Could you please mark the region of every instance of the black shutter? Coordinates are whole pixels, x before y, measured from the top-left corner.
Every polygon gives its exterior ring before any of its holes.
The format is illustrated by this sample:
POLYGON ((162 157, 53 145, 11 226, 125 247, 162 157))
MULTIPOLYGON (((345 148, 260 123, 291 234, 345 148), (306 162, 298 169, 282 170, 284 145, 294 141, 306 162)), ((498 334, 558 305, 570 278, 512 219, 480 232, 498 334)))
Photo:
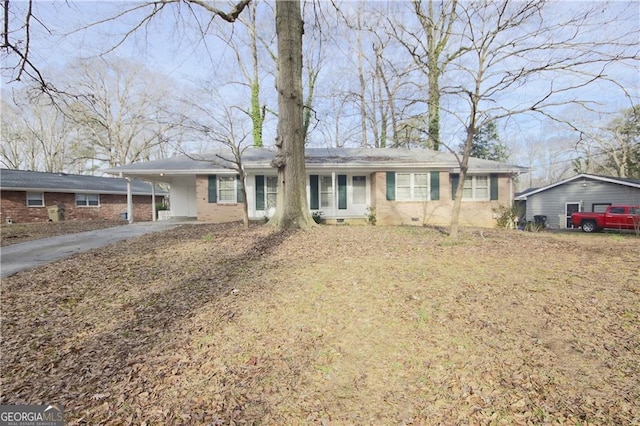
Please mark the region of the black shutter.
POLYGON ((395 200, 395 172, 387 172, 386 175, 386 199, 391 201, 395 200))
POLYGON ((499 199, 498 186, 498 174, 491 174, 490 177, 490 200, 497 200, 499 199))
POLYGON ((436 171, 432 171, 430 175, 430 199, 433 200, 439 200, 440 178, 439 180, 440 174, 440 172, 436 171))
POLYGON ((451 174, 451 186, 452 200, 455 200, 457 188, 459 181, 459 174, 451 174))
POLYGON ((217 176, 215 175, 208 175, 208 202, 211 203, 217 203, 217 176))
POLYGON ((256 210, 265 210, 265 177, 262 175, 255 175, 255 190, 256 210))
POLYGON ((244 198, 242 189, 243 183, 241 179, 240 180, 240 175, 236 175, 236 199, 237 203, 244 203, 244 198))
POLYGON ((338 185, 338 209, 347 209, 347 175, 337 175, 338 185))
POLYGON ((310 210, 319 210, 319 187, 318 189, 319 175, 310 175, 310 210))

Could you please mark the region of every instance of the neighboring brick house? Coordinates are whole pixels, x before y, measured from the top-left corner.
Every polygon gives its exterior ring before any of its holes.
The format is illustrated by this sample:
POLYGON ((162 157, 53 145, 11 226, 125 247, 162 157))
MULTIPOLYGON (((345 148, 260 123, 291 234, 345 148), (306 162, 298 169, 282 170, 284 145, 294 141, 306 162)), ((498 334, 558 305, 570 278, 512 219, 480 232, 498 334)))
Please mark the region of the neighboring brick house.
MULTIPOLYGON (((328 223, 364 221, 374 211, 379 225, 445 225, 450 224, 454 189, 458 185, 460 169, 454 154, 423 149, 383 149, 307 148, 305 152, 306 162, 306 188, 308 205, 313 214, 320 214, 328 223)), ((225 222, 241 220, 244 202, 239 177, 232 164, 220 158, 232 158, 228 152, 202 154, 201 159, 195 159, 193 155, 133 164, 108 170, 105 172, 170 184, 171 217, 185 217, 210 222, 225 222)), ((513 198, 513 177, 529 169, 494 161, 471 158, 463 192, 463 200, 460 213, 460 225, 492 227, 502 208, 511 205, 513 198)), ((273 214, 277 197, 277 170, 271 167, 274 150, 253 148, 244 151, 242 164, 246 175, 247 203, 250 220, 261 220, 273 214)))
MULTIPOLYGON (((64 211, 63 215, 54 215, 53 219, 76 220, 116 220, 126 218, 127 207, 127 179, 121 178, 87 176, 62 173, 50 173, 4 169, 0 169, 0 212, 2 223, 46 222, 52 219, 50 208, 57 207, 59 211, 64 211)), ((136 220, 149 221, 153 219, 152 188, 150 184, 142 181, 131 181, 133 215, 136 220)), ((155 204, 164 202, 164 197, 169 194, 165 191, 155 190, 155 204)))

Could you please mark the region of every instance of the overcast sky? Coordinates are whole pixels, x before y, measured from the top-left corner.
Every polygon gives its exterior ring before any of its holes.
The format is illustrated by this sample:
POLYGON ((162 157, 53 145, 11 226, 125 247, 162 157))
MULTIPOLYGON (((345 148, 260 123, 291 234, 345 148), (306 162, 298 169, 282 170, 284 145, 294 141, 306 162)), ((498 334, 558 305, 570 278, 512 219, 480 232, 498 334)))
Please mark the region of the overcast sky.
MULTIPOLYGON (((93 25, 135 4, 121 1, 57 1, 53 2, 36 0, 33 13, 46 27, 34 23, 31 44, 31 60, 52 75, 63 71, 69 63, 78 58, 89 58, 101 55, 118 55, 144 64, 152 70, 165 74, 180 84, 201 80, 224 82, 234 78, 230 65, 234 53, 215 35, 238 33, 233 36, 242 36, 237 28, 216 18, 204 38, 200 36, 202 25, 209 23, 208 14, 199 8, 194 9, 199 19, 195 20, 187 6, 168 7, 157 17, 149 22, 111 52, 127 33, 139 23, 146 12, 132 13, 119 19, 106 21, 98 25, 93 25)), ((328 120, 335 107, 323 98, 323 87, 335 86, 345 79, 345 67, 354 67, 353 54, 340 47, 341 41, 334 41, 334 45, 326 48, 321 74, 317 103, 326 102, 326 108, 317 105, 318 118, 328 120)), ((640 25, 640 2, 600 2, 603 6, 602 13, 615 15, 621 11, 628 15, 625 24, 599 28, 600 33, 613 38, 636 31, 640 25)), ((514 145, 524 145, 534 139, 549 138, 553 123, 527 117, 509 120, 509 126, 517 131, 508 136, 514 145)), ((640 70, 637 62, 606 70, 634 97, 637 104, 640 98, 640 70)), ((603 109, 613 112, 630 106, 629 99, 607 86, 594 86, 589 89, 594 100, 607 106, 603 109)), ((274 22, 270 19, 259 20, 262 33, 275 50, 274 22)), ((308 2, 305 7, 308 13, 323 14, 325 18, 334 12, 330 2, 321 0, 319 9, 308 2)), ((560 15, 565 8, 589 6, 591 2, 555 2, 560 15)), ((265 97, 274 97, 273 75, 264 75, 265 97)), ((272 144, 275 118, 266 122, 265 143, 272 144)), ((453 123, 442 132, 450 138, 460 138, 460 129, 454 130, 453 123)), ((345 15, 363 8, 361 3, 346 2, 345 15)), ((527 91, 536 90, 534 86, 525 86, 512 94, 515 101, 527 91)), ((385 7, 386 2, 368 2, 363 7, 385 7)), ((577 114, 576 119, 584 119, 584 113, 578 113, 567 108, 566 115, 577 114)), ((266 14, 272 13, 272 2, 261 6, 266 14)), ((15 0, 11 2, 13 8, 23 6, 27 3, 15 0)), ((401 4, 397 2, 392 7, 401 8, 401 4)), ((223 9, 228 3, 218 2, 223 9)))

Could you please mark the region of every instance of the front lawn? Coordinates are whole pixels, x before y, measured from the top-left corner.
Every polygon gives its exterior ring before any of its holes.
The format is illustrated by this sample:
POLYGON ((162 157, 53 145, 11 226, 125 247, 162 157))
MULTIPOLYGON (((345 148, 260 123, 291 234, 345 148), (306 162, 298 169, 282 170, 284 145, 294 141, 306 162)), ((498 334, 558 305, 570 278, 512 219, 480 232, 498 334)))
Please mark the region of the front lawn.
POLYGON ((466 229, 458 243, 434 229, 409 227, 321 226, 306 232, 277 233, 268 228, 255 226, 246 231, 235 225, 191 225, 122 242, 2 280, 2 384, 1 404, 62 403, 68 424, 351 424, 637 424, 640 420, 640 246, 635 236, 531 233, 466 229))

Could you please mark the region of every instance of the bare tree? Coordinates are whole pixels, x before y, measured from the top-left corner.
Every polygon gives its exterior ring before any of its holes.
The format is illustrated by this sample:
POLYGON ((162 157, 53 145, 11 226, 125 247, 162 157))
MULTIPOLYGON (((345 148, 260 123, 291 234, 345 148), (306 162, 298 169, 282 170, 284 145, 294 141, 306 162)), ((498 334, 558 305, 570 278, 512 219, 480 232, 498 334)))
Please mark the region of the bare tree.
POLYGON ((437 2, 430 0, 412 0, 411 4, 419 25, 418 29, 407 28, 401 21, 391 22, 389 26, 393 35, 404 47, 428 81, 428 94, 427 105, 428 123, 427 134, 428 138, 427 147, 436 150, 440 150, 440 105, 441 95, 440 82, 449 63, 457 58, 464 52, 464 47, 456 50, 451 49, 450 42, 457 16, 458 0, 449 0, 437 2))
POLYGON ((479 129, 497 120, 522 114, 540 114, 547 118, 575 127, 559 117, 558 108, 574 105, 589 109, 594 106, 584 91, 589 85, 608 83, 612 89, 622 89, 606 72, 615 64, 638 59, 637 34, 623 35, 613 39, 599 34, 603 26, 625 19, 624 11, 602 15, 603 6, 588 10, 581 7, 577 10, 564 9, 560 15, 557 10, 547 10, 548 3, 536 1, 518 2, 503 1, 486 3, 466 3, 459 6, 460 18, 464 25, 460 39, 464 52, 452 64, 455 76, 443 92, 460 97, 462 101, 454 115, 464 126, 465 140, 463 152, 459 157, 460 175, 453 209, 450 236, 457 239, 459 216, 465 178, 474 137, 479 129), (516 101, 508 102, 503 95, 512 95, 517 91, 521 94, 516 101), (536 90, 523 90, 533 84, 536 90))
POLYGON ((623 178, 627 177, 636 178, 640 177, 640 104, 617 113, 617 117, 609 120, 605 125, 595 127, 593 132, 584 136, 577 146, 577 150, 581 156, 580 167, 584 167, 586 171, 606 174, 623 178))
POLYGON ((101 58, 91 61, 78 61, 68 75, 70 80, 60 87, 68 86, 67 92, 74 91, 77 95, 66 99, 66 113, 81 131, 91 150, 85 150, 90 157, 85 159, 107 163, 111 167, 160 157, 170 135, 178 136, 177 114, 173 113, 169 100, 172 98, 165 78, 155 74, 142 65, 121 59, 112 59, 108 62, 101 58))
POLYGON ((82 162, 78 160, 78 138, 72 123, 56 106, 52 104, 49 97, 39 95, 39 91, 33 91, 28 87, 18 91, 14 91, 10 105, 7 99, 3 99, 2 130, 2 147, 0 153, 4 166, 11 168, 23 168, 36 171, 53 172, 84 171, 82 162))
POLYGON ((25 129, 21 122, 20 113, 15 105, 9 104, 6 99, 2 99, 2 113, 0 116, 0 131, 2 143, 0 145, 0 161, 3 167, 10 169, 17 169, 38 170, 38 154, 35 146, 30 145, 26 135, 25 129))
MULTIPOLYGON (((265 69, 262 51, 266 51, 269 64, 275 64, 276 57, 270 48, 270 36, 263 34, 264 25, 259 25, 258 18, 258 4, 267 4, 256 1, 247 5, 245 14, 239 16, 237 22, 242 25, 243 31, 235 30, 230 33, 226 33, 223 28, 219 26, 218 37, 233 51, 235 59, 243 79, 238 81, 236 76, 232 78, 234 84, 247 87, 249 91, 249 100, 248 107, 242 109, 246 115, 251 118, 253 129, 252 128, 253 146, 260 147, 264 146, 263 137, 263 129, 266 116, 269 109, 262 99, 262 82, 265 69)), ((267 67, 267 74, 273 73, 271 67, 267 67)))
POLYGON ((252 146, 249 136, 251 132, 247 128, 243 119, 247 118, 246 111, 239 107, 229 106, 224 102, 223 98, 217 90, 202 89, 208 93, 208 102, 200 102, 194 103, 189 100, 185 100, 191 110, 197 113, 184 119, 182 125, 188 132, 204 142, 204 146, 199 146, 199 151, 205 151, 201 154, 189 152, 182 149, 182 153, 192 159, 216 165, 229 166, 238 173, 243 197, 243 225, 248 229, 249 223, 246 182, 246 176, 243 164, 243 156, 246 150, 252 146), (218 148, 223 146, 224 150, 214 150, 214 159, 207 151, 211 148, 218 148))
POLYGON ((302 43, 303 25, 301 14, 300 1, 280 1, 276 3, 276 31, 278 39, 278 70, 276 86, 278 93, 278 121, 276 141, 277 152, 272 164, 278 171, 278 187, 276 211, 268 223, 280 229, 297 228, 307 228, 315 225, 308 206, 306 194, 306 181, 303 124, 302 58, 302 43))
POLYGON ((13 3, 8 0, 3 0, 2 44, 0 48, 2 52, 2 74, 8 76, 7 81, 20 81, 24 79, 30 80, 38 84, 43 91, 49 91, 52 87, 45 79, 37 64, 33 62, 30 56, 31 39, 34 25, 42 26, 46 31, 44 23, 35 16, 33 10, 34 0, 28 0, 20 5, 20 2, 13 3))

